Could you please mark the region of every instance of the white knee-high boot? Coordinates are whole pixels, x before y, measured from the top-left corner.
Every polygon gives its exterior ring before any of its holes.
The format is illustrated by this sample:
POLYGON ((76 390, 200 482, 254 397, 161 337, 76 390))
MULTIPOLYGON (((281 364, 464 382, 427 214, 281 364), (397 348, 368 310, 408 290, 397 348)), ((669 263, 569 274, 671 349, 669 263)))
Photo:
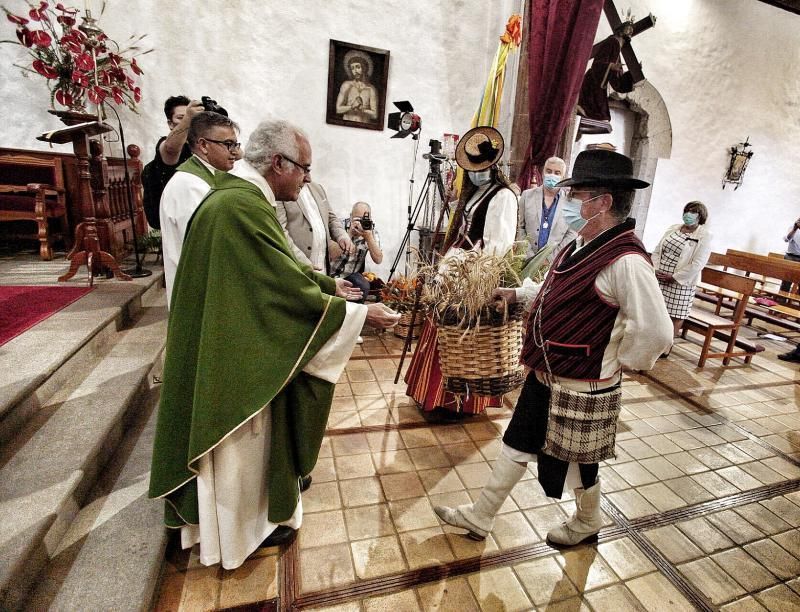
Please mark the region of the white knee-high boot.
POLYGON ((509 494, 511 490, 524 474, 526 469, 526 464, 516 463, 501 453, 496 461, 488 482, 483 488, 477 501, 454 508, 443 506, 435 506, 434 511, 445 522, 451 525, 467 529, 469 538, 482 541, 493 527, 495 515, 509 494))
POLYGON ((595 539, 602 525, 602 519, 600 505, 600 482, 599 477, 596 483, 588 489, 578 488, 574 490, 575 494, 576 511, 570 519, 548 532, 547 539, 548 543, 560 546, 573 546, 585 541, 595 539))

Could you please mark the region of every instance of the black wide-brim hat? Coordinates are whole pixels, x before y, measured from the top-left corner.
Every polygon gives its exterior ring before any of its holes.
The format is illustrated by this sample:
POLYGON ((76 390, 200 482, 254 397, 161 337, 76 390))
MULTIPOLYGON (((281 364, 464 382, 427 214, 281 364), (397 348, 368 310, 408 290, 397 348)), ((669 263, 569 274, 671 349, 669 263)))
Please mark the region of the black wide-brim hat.
POLYGON ((504 147, 504 139, 498 130, 489 126, 479 126, 470 130, 459 140, 455 154, 455 158, 458 165, 465 170, 479 172, 492 166, 502 158, 504 147))
POLYGON ((633 163, 631 159, 624 155, 613 151, 598 149, 582 151, 575 160, 571 177, 559 182, 555 187, 603 187, 615 189, 642 189, 647 187, 651 184, 633 176, 633 163))

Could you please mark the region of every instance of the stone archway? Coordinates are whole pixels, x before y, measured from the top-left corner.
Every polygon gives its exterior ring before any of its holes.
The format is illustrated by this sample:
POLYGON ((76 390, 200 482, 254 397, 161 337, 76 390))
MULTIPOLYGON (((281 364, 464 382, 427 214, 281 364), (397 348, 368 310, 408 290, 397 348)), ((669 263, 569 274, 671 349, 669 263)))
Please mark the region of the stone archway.
POLYGON ((645 80, 635 86, 635 90, 627 94, 619 94, 612 92, 610 99, 624 101, 637 118, 631 144, 630 156, 633 160, 635 175, 651 183, 651 187, 636 192, 631 214, 636 220, 636 234, 641 238, 643 234, 649 210, 652 187, 657 165, 659 159, 667 159, 671 158, 672 140, 672 128, 665 102, 656 88, 649 81, 645 80))

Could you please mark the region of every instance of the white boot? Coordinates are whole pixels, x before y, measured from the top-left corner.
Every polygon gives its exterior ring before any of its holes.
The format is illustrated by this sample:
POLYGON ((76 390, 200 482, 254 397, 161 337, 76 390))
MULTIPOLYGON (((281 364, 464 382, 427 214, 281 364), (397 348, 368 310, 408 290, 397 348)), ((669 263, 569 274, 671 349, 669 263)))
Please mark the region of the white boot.
POLYGON ((468 537, 475 540, 483 540, 493 527, 495 515, 509 494, 511 490, 524 474, 526 469, 526 464, 520 464, 500 454, 496 461, 488 482, 483 488, 477 501, 472 504, 467 504, 452 508, 444 506, 435 506, 433 511, 446 523, 469 530, 468 537))
POLYGON ((573 546, 588 540, 595 540, 602 525, 602 519, 600 505, 600 482, 599 477, 596 483, 588 489, 578 488, 574 490, 575 494, 576 511, 570 519, 548 532, 547 539, 548 543, 560 546, 573 546))

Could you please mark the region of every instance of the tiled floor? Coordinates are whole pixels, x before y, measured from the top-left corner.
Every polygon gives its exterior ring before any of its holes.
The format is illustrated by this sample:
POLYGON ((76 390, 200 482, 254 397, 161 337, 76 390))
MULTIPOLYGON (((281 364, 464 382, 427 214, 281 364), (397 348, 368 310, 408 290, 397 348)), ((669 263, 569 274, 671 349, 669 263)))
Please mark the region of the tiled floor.
POLYGON ((598 544, 559 552, 544 543, 546 532, 573 511, 571 494, 558 501, 543 496, 533 464, 501 509, 494 529, 485 542, 474 542, 439 521, 431 508, 437 504, 459 504, 475 498, 489 473, 514 402, 460 425, 428 425, 405 395, 405 384, 393 385, 402 341, 388 335, 364 337, 338 386, 312 488, 303 495, 304 523, 295 544, 284 550, 265 550, 234 572, 199 566, 196 551, 170 550, 157 610, 206 610, 253 604, 240 609, 311 609, 345 611, 400 610, 764 610, 800 610, 800 373, 797 366, 776 360, 773 354, 787 345, 772 344, 748 366, 721 367, 718 362, 696 369, 698 346, 680 340, 668 360, 660 360, 652 373, 626 375, 616 458, 601 465, 605 526, 598 544))

